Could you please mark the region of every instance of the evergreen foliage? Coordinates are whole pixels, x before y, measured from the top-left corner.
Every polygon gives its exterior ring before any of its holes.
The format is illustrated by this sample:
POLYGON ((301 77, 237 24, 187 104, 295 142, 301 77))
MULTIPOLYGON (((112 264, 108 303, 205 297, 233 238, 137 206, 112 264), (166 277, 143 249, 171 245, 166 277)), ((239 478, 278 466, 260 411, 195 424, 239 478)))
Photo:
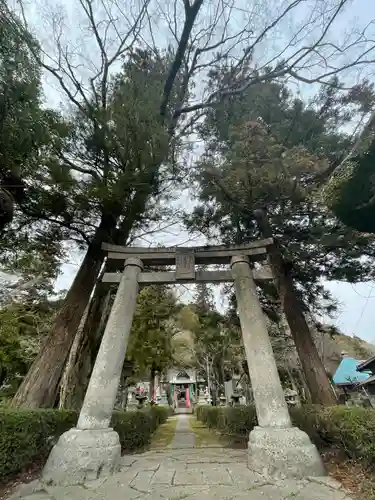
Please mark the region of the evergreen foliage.
MULTIPOLYGON (((296 282, 302 305, 314 312, 325 310, 332 313, 334 306, 321 280, 365 281, 371 277, 375 250, 373 238, 359 233, 345 225, 326 208, 317 194, 323 178, 350 144, 351 137, 340 129, 364 109, 370 109, 375 100, 372 86, 366 83, 349 93, 332 88, 323 90, 309 106, 294 96, 281 81, 252 86, 240 95, 227 100, 223 105, 211 110, 201 128, 201 133, 207 144, 203 158, 194 170, 197 204, 193 214, 186 217, 187 226, 225 244, 236 244, 257 239, 258 231, 252 212, 258 208, 266 209, 274 235, 280 242, 289 271, 296 282)), ((261 294, 265 309, 270 309, 269 301, 274 293, 268 286, 261 294)), ((227 68, 212 74, 213 81, 225 77, 227 68)), ((271 301, 271 311, 278 306, 271 301)))
POLYGON ((323 189, 323 199, 332 211, 343 223, 357 231, 374 234, 375 232, 375 186, 374 182, 375 176, 375 141, 373 141, 368 150, 361 154, 357 155, 346 162, 332 175, 327 184, 323 189))

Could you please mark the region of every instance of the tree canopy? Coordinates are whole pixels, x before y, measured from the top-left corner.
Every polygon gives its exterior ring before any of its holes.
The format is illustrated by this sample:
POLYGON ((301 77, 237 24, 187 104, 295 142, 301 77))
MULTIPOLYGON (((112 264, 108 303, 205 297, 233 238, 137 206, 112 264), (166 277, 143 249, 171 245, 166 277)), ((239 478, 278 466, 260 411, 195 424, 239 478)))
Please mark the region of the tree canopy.
POLYGON ((335 170, 322 190, 322 196, 323 200, 341 222, 358 231, 375 234, 375 197, 374 185, 375 165, 375 142, 372 138, 370 145, 363 150, 354 154, 335 170))
POLYGON ((173 353, 172 338, 175 332, 173 321, 173 317, 177 306, 175 297, 167 287, 159 286, 148 286, 139 293, 132 329, 127 350, 126 359, 132 363, 135 374, 143 374, 150 373, 151 370, 157 370, 163 372, 173 364, 173 353))
POLYGON ((194 173, 196 187, 197 205, 192 215, 187 217, 187 227, 198 230, 222 243, 240 243, 259 237, 253 214, 254 209, 265 207, 275 236, 279 240, 304 305, 316 311, 322 307, 333 307, 322 284, 322 278, 329 280, 363 281, 371 277, 375 247, 373 239, 344 225, 327 209, 316 194, 326 173, 342 154, 342 149, 351 143, 350 135, 344 133, 341 127, 358 112, 370 109, 374 99, 373 86, 366 84, 348 93, 331 89, 322 91, 315 102, 307 105, 293 96, 284 84, 273 82, 252 87, 246 92, 210 112, 202 126, 202 134, 207 142, 205 152, 194 173))

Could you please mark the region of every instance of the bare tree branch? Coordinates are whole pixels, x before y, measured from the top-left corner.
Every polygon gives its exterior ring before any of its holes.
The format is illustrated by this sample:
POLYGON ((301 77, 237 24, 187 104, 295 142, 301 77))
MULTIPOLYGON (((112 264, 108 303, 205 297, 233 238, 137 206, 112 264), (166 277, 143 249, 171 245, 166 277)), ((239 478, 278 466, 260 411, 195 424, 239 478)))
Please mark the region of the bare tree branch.
MULTIPOLYGON (((352 35, 344 35, 342 44, 330 40, 329 35, 344 7, 348 4, 348 0, 340 0, 330 3, 326 8, 319 2, 323 10, 316 9, 317 15, 312 8, 308 14, 306 23, 299 26, 282 49, 260 64, 256 62, 255 55, 268 39, 291 17, 296 9, 301 9, 306 4, 306 0, 283 1, 284 6, 277 15, 264 26, 258 33, 254 32, 254 39, 250 42, 250 32, 248 32, 249 42, 244 50, 242 55, 232 67, 233 79, 212 92, 205 99, 195 103, 186 104, 175 110, 175 119, 182 115, 217 106, 225 98, 243 93, 248 87, 264 82, 290 77, 297 81, 310 84, 332 85, 331 78, 336 75, 347 74, 349 70, 354 70, 370 65, 375 62, 375 45, 373 38, 367 35, 367 30, 374 25, 371 21, 358 33, 353 31, 352 35), (255 59, 252 67, 244 68, 245 61, 249 61, 255 59), (345 53, 351 53, 346 58, 346 62, 340 61, 345 53), (307 72, 314 72, 315 76, 307 76, 307 72), (340 57, 339 64, 333 64, 340 57), (245 70, 244 74, 239 77, 242 70, 245 70), (273 69, 268 66, 273 63, 273 69)), ((221 40, 214 44, 208 45, 203 49, 199 47, 194 52, 189 78, 197 77, 201 70, 207 70, 220 62, 221 58, 220 52, 210 63, 197 64, 197 55, 212 47, 218 48, 222 47, 221 40)), ((228 43, 228 38, 222 41, 228 43)))
POLYGON ((191 32, 196 18, 203 1, 204 0, 194 0, 193 4, 190 6, 189 0, 184 0, 185 12, 185 21, 184 25, 177 49, 175 58, 173 62, 164 86, 162 99, 160 109, 160 113, 163 118, 165 116, 168 103, 177 74, 181 66, 186 50, 191 32))

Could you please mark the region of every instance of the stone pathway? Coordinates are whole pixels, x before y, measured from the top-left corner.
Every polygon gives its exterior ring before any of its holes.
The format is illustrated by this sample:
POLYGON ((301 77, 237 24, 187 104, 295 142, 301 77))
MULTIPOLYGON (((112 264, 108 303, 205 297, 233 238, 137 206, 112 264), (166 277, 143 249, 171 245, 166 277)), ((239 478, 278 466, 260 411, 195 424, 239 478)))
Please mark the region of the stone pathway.
POLYGON ((176 432, 172 442, 169 448, 176 449, 187 449, 194 448, 195 442, 195 437, 194 433, 190 429, 189 421, 192 417, 186 414, 182 414, 171 418, 177 418, 176 432))
POLYGON ((308 478, 299 481, 264 477, 248 469, 246 465, 246 450, 236 450, 216 447, 194 448, 194 435, 189 428, 189 416, 182 415, 178 417, 175 437, 168 449, 161 451, 156 450, 134 455, 123 456, 120 472, 111 477, 90 482, 81 486, 69 487, 55 487, 43 486, 37 481, 22 486, 10 498, 14 500, 21 498, 25 500, 131 500, 140 499, 159 500, 166 499, 170 500, 233 499, 262 500, 351 500, 340 484, 331 478, 308 478))

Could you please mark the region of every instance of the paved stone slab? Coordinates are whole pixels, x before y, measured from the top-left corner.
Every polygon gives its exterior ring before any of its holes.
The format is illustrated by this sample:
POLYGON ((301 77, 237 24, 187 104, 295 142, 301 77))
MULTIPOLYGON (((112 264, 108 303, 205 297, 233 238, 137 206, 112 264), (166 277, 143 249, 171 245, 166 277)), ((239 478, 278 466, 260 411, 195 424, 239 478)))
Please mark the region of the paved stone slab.
POLYGON ((233 485, 233 480, 227 469, 223 466, 219 464, 206 464, 202 466, 203 484, 212 485, 233 485))
MULTIPOLYGON (((97 500, 101 499, 112 500, 118 500, 123 499, 132 500, 138 498, 142 498, 148 493, 141 492, 133 488, 128 485, 118 482, 114 481, 108 481, 101 487, 96 490, 91 498, 97 500)), ((72 495, 71 500, 77 500, 72 495)))
POLYGON ((138 491, 142 492, 147 493, 151 492, 150 485, 150 483, 152 479, 155 474, 155 471, 146 470, 144 471, 140 471, 129 484, 129 486, 130 486, 138 491))
POLYGON ((121 457, 121 461, 120 466, 123 467, 128 467, 132 465, 136 462, 137 458, 134 456, 128 456, 124 455, 126 456, 121 457))
POLYGON ((46 493, 39 492, 41 493, 35 493, 22 498, 24 499, 22 500, 55 500, 53 499, 54 498, 46 493))
POLYGON ((295 496, 295 500, 350 500, 346 492, 342 489, 338 490, 315 482, 312 482, 306 486, 295 496))
POLYGON ((151 480, 151 484, 156 485, 171 485, 173 484, 173 480, 176 473, 176 469, 175 468, 166 466, 163 464, 155 473, 151 480))
POLYGON ((264 485, 254 488, 254 492, 260 492, 264 498, 271 498, 269 499, 278 498, 295 498, 300 492, 303 488, 303 485, 296 482, 290 481, 281 481, 277 484, 271 485, 264 485))
POLYGON ((126 468, 126 470, 156 470, 159 468, 160 464, 165 458, 165 456, 159 456, 156 460, 154 457, 148 458, 147 457, 140 459, 136 460, 131 466, 126 468))
POLYGON ((38 494, 40 496, 47 495, 43 484, 39 480, 35 480, 28 483, 21 484, 17 487, 9 498, 9 500, 19 500, 19 499, 38 494))
POLYGON ((181 444, 185 441, 188 448, 175 449, 169 448, 163 451, 154 451, 123 457, 120 471, 112 476, 104 477, 87 482, 83 486, 51 487, 36 481, 18 488, 8 500, 157 500, 272 500, 351 500, 340 483, 329 477, 315 477, 298 480, 289 479, 261 474, 248 468, 247 463, 247 450, 241 450, 204 448, 196 449, 192 448, 193 439, 187 440, 188 419, 193 417, 179 415, 175 441, 181 444))
POLYGON ((241 489, 252 488, 263 484, 267 484, 271 482, 271 480, 255 472, 249 470, 245 462, 233 464, 227 465, 226 464, 226 468, 232 479, 233 483, 241 489))
POLYGON ((247 455, 246 451, 242 451, 239 453, 234 450, 227 449, 210 449, 204 448, 204 453, 202 448, 197 449, 185 450, 178 450, 180 451, 173 450, 169 456, 176 460, 177 462, 181 462, 194 464, 205 463, 211 463, 226 464, 242 462, 246 463, 247 459, 247 455))
POLYGON ((77 500, 91 500, 97 498, 96 493, 81 486, 58 486, 54 487, 48 487, 48 492, 53 499, 58 500, 68 500, 72 499, 77 500))
POLYGON ((201 469, 190 469, 185 471, 176 471, 173 482, 174 485, 204 485, 203 477, 201 469))
MULTIPOLYGON (((188 500, 198 500, 202 499, 206 500, 210 499, 215 500, 213 499, 220 500, 233 500, 237 498, 239 493, 237 488, 233 485, 229 486, 230 485, 223 485, 219 486, 212 486, 209 488, 204 490, 188 496, 188 500)), ((248 500, 252 500, 252 497, 249 496, 249 491, 246 492, 248 500)))
POLYGON ((47 493, 45 492, 37 492, 23 497, 22 496, 23 500, 46 500, 53 499, 53 497, 47 493))
POLYGON ((96 480, 88 482, 90 483, 85 483, 84 486, 85 489, 95 491, 105 483, 107 482, 108 478, 104 477, 98 479, 96 480))
POLYGON ((150 494, 142 498, 149 500, 162 500, 166 499, 171 500, 178 500, 194 498, 195 494, 199 500, 199 495, 202 495, 210 489, 210 486, 194 485, 190 485, 188 486, 176 486, 157 488, 150 494))
POLYGON ((189 422, 192 417, 190 415, 182 414, 178 417, 176 428, 176 432, 171 444, 170 443, 169 448, 176 449, 185 449, 194 448, 195 442, 195 435, 191 431, 189 422))

